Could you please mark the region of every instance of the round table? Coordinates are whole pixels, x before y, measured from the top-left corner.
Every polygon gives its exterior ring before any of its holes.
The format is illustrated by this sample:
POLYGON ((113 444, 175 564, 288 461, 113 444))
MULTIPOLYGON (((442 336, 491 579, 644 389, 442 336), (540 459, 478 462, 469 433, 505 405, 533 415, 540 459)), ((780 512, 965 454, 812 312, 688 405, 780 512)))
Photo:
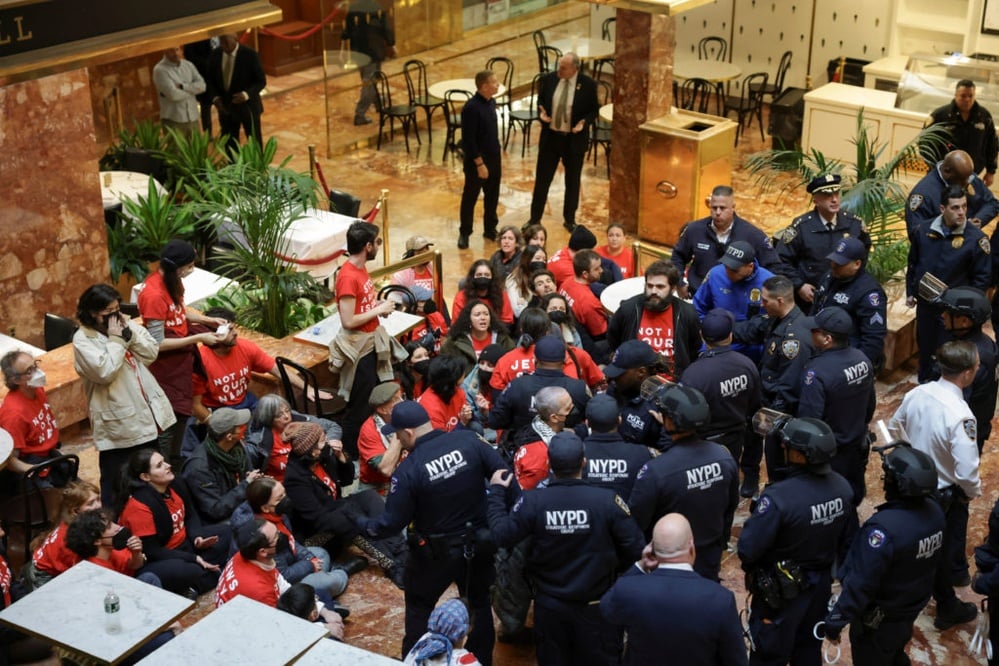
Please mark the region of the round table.
MULTIPOLYGON (((459 90, 467 92, 470 95, 474 95, 477 90, 474 78, 464 78, 460 79, 455 79, 439 81, 428 86, 428 93, 433 96, 441 99, 445 99, 445 93, 449 90, 459 90)), ((498 89, 493 98, 499 97, 505 93, 506 89, 503 84, 499 84, 498 89)))
POLYGON ((9 432, 3 429, 0 429, 0 469, 5 468, 13 451, 14 445, 13 439, 9 432))
POLYGON ((351 72, 367 65, 372 61, 369 55, 363 53, 343 50, 326 52, 326 62, 327 68, 337 73, 342 73, 351 72))
POLYGON ((718 83, 732 80, 738 78, 741 74, 741 68, 731 63, 711 60, 676 60, 673 69, 674 79, 685 80, 695 78, 701 78, 713 83, 718 83))
MULTIPOLYGON (((150 175, 142 173, 126 171, 102 171, 100 174, 103 205, 105 209, 110 208, 126 199, 136 201, 138 196, 148 197, 150 175)), ((166 194, 166 189, 154 179, 156 190, 162 195, 166 194)))
POLYGON ((548 44, 558 49, 564 54, 570 52, 575 53, 581 61, 596 60, 613 57, 615 53, 615 42, 606 40, 579 37, 552 41, 548 44))
POLYGON ((606 287, 601 294, 600 299, 602 306, 607 312, 612 314, 617 311, 622 301, 642 293, 644 293, 645 283, 645 277, 634 277, 618 281, 606 287))
POLYGON ((598 111, 598 115, 599 119, 607 123, 613 123, 613 103, 602 105, 598 111))

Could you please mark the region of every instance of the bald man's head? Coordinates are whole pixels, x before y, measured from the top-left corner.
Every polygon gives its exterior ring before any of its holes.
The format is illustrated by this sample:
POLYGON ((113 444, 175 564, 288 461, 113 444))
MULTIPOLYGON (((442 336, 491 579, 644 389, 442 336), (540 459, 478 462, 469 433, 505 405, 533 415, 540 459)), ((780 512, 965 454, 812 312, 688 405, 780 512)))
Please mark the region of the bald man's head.
POLYGON ((948 153, 944 158, 941 164, 941 175, 949 184, 956 185, 963 187, 967 184, 970 177, 974 172, 974 164, 972 159, 968 153, 962 150, 955 150, 948 153))
POLYGON ((661 518, 654 526, 652 542, 653 551, 659 561, 663 563, 694 563, 695 553, 692 531, 689 522, 681 513, 670 513, 661 518))

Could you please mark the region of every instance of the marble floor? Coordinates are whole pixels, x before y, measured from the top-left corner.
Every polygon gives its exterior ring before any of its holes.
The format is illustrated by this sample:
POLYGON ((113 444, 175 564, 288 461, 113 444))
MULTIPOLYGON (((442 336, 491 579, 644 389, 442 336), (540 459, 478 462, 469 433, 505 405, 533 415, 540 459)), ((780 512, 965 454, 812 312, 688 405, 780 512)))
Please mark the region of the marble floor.
MULTIPOLYGON (((458 280, 473 259, 489 256, 497 247, 476 233, 469 249, 457 251, 458 205, 463 180, 460 163, 441 159, 445 126, 439 113, 434 119, 432 143, 428 141, 423 116, 420 129, 423 143, 407 153, 401 135, 375 149, 376 125, 353 127, 351 120, 358 89, 356 75, 347 73, 324 84, 321 69, 271 80, 263 122, 264 137, 278 137, 280 156, 290 155, 292 167, 307 169, 307 147, 313 144, 329 186, 359 195, 365 210, 385 188, 389 191, 390 244, 386 249, 391 258, 400 258, 408 235, 418 233, 434 239, 443 255, 445 292, 450 300, 458 280)), ((587 32, 586 5, 570 3, 547 10, 538 16, 486 31, 454 44, 417 55, 429 63, 430 80, 473 76, 491 56, 502 55, 515 59, 517 87, 522 88, 537 68, 530 32, 543 27, 550 40, 587 32)), ((371 567, 353 578, 341 601, 353 610, 347 625, 348 642, 390 656, 398 656, 403 624, 403 593, 371 567)), ((796 215, 809 209, 805 193, 782 196, 762 192, 737 165, 731 174, 739 213, 772 232, 784 226, 796 215)), ((525 158, 520 157, 520 135, 514 135, 504 157, 499 224, 521 225, 527 220, 535 165, 537 132, 536 128, 525 158)), ((965 625, 942 634, 933 628, 934 609, 932 603, 919 618, 909 652, 915 664, 974 664, 966 648, 975 626, 965 625)), ((578 221, 592 228, 600 236, 607 219, 608 180, 602 154, 597 166, 590 160, 583 170, 583 184, 578 221)), ((968 549, 981 542, 997 488, 996 443, 988 443, 982 467, 985 495, 971 504, 968 549)), ((878 383, 878 418, 889 417, 914 382, 910 369, 901 369, 878 383)), ((567 239, 558 213, 564 185, 558 174, 549 197, 555 208, 546 212, 550 252, 565 245, 567 239)), ((499 666, 536 664, 532 647, 497 644, 493 662, 499 666)), ((96 459, 86 429, 71 436, 68 448, 83 452, 83 476, 96 478, 96 459)), ((738 558, 729 552, 723 560, 723 582, 736 592, 740 608, 746 600, 738 558)), ((860 508, 865 518, 881 500, 881 470, 875 456, 866 474, 871 495, 860 508)), ((740 158, 765 146, 755 125, 742 139, 738 148, 740 158)), ((397 95, 405 90, 400 74, 404 56, 385 64, 397 95)), ((189 624, 212 608, 207 594, 184 622, 189 624)), ((735 539, 748 513, 748 501, 743 501, 736 516, 735 539)), ((958 591, 963 598, 978 601, 978 597, 967 588, 958 591)), ((846 644, 840 664, 852 663, 846 644)), ((614 159, 638 159, 634 156, 614 154, 614 159)))

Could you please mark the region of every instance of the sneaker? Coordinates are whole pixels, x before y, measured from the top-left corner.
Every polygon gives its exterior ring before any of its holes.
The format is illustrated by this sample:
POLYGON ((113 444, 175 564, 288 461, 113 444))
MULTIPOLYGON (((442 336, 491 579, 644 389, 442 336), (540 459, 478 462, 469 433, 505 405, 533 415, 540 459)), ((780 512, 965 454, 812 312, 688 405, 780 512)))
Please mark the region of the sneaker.
POLYGON ((468 235, 464 234, 459 234, 457 245, 458 249, 468 249, 469 245, 469 239, 468 235))
POLYGON ((934 626, 940 631, 944 631, 956 625, 970 622, 976 619, 977 615, 977 608, 974 603, 957 601, 951 610, 943 612, 938 605, 937 616, 934 622, 934 626))
POLYGON ((354 117, 353 124, 356 126, 360 126, 369 124, 373 122, 372 119, 366 116, 354 117))
POLYGON ((758 475, 750 474, 745 474, 740 489, 740 495, 744 498, 752 498, 757 494, 758 490, 759 479, 758 475))

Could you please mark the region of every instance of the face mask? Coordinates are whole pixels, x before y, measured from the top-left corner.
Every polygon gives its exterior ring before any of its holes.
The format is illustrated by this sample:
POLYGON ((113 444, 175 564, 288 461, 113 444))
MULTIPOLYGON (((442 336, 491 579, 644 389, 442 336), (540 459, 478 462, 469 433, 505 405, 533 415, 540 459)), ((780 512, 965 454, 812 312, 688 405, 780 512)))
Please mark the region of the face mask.
POLYGON ((29 378, 26 383, 27 386, 33 388, 41 388, 46 386, 47 379, 45 373, 39 368, 35 368, 32 374, 29 378))
POLYGON ((546 270, 547 266, 546 262, 540 261, 532 261, 529 265, 530 270, 532 273, 541 270, 546 270))
POLYGON ((423 301, 423 313, 428 315, 437 312, 437 306, 435 301, 431 300, 423 301))
POLYGON ((485 290, 489 288, 492 282, 491 278, 485 277, 475 277, 472 281, 473 287, 477 290, 485 290))
POLYGON ((488 386, 493 375, 493 371, 484 371, 480 369, 478 372, 478 377, 480 386, 488 386))
POLYGON ((566 312, 557 310, 548 312, 548 315, 551 322, 561 325, 566 321, 566 312))
POLYGON ((285 515, 290 513, 292 509, 292 503, 289 497, 286 497, 276 504, 274 509, 274 513, 278 515, 285 515))
POLYGON ((132 535, 131 531, 126 527, 123 526, 112 538, 112 548, 115 550, 123 550, 127 548, 127 542, 132 535))
POLYGON ((421 375, 425 376, 428 372, 430 360, 425 358, 424 360, 418 361, 412 364, 413 370, 421 375))

